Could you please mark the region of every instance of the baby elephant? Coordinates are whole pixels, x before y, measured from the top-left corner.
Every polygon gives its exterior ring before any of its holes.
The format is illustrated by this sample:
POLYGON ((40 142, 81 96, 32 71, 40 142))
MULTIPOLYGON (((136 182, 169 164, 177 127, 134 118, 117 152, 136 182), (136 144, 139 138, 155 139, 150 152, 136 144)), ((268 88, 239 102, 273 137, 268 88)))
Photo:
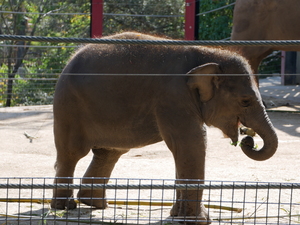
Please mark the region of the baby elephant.
MULTIPOLYGON (((171 151, 175 160, 178 183, 192 183, 188 179, 198 179, 198 183, 203 183, 205 166, 206 138, 205 124, 219 127, 235 144, 238 140, 238 127, 239 123, 252 128, 262 137, 264 144, 261 150, 254 149, 252 137, 247 137, 241 147, 246 155, 255 160, 266 160, 276 152, 278 140, 273 127, 267 115, 249 65, 243 58, 236 54, 225 50, 195 46, 128 45, 124 44, 88 44, 75 53, 63 71, 57 84, 54 101, 54 131, 57 154, 55 183, 68 183, 73 182, 62 177, 72 177, 77 162, 92 149, 94 156, 84 176, 83 183, 100 183, 104 180, 91 180, 91 177, 109 177, 120 156, 131 149, 149 145, 163 140, 171 151), (148 76, 153 73, 157 76, 148 76)), ((202 225, 210 222, 207 213, 201 202, 202 190, 191 190, 187 191, 177 191, 177 199, 171 211, 172 216, 188 216, 203 220, 202 225)), ((104 190, 85 190, 78 192, 80 202, 100 208, 106 208, 105 198, 104 190)), ((73 195, 72 190, 56 189, 50 206, 60 209, 77 207, 74 201, 68 199, 73 195)), ((127 32, 108 37, 110 39, 132 39, 163 40, 158 38, 138 33, 127 32)))

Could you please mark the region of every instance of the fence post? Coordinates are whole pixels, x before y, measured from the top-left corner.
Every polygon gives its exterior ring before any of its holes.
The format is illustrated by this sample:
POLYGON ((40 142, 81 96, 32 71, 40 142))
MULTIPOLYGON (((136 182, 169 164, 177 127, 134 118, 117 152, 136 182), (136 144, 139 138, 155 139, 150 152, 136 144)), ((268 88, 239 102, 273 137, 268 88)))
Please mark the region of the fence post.
POLYGON ((102 36, 103 28, 103 0, 91 0, 91 32, 90 37, 93 38, 99 38, 102 36))
POLYGON ((285 70, 284 81, 284 85, 295 85, 296 83, 296 75, 292 75, 292 74, 296 74, 297 55, 297 52, 293 52, 289 51, 287 53, 286 51, 285 64, 285 70))
POLYGON ((185 40, 197 40, 198 38, 198 30, 199 22, 197 16, 197 15, 199 12, 199 8, 200 2, 197 0, 186 0, 185 7, 185 40))

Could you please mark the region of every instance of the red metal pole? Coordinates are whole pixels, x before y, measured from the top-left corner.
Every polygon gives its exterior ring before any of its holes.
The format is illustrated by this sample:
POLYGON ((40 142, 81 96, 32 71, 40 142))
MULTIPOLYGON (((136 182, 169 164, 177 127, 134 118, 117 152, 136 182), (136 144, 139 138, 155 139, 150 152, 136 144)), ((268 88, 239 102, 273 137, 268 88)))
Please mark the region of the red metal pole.
POLYGON ((185 13, 185 40, 195 40, 195 27, 196 9, 196 0, 186 0, 185 13))
POLYGON ((91 38, 99 38, 102 36, 103 26, 103 0, 91 0, 91 38))

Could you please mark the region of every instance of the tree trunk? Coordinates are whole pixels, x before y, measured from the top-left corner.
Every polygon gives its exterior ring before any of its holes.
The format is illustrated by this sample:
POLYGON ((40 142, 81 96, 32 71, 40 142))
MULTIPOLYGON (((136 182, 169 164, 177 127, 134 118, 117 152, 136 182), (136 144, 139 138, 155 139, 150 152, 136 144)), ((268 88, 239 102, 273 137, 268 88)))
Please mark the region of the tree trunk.
MULTIPOLYGON (((9 70, 7 88, 7 92, 6 107, 10 107, 11 105, 13 90, 13 80, 15 77, 16 73, 17 73, 19 68, 22 64, 24 58, 26 54, 24 44, 25 46, 25 41, 19 41, 18 40, 17 45, 21 45, 23 46, 17 47, 16 61, 12 72, 12 74, 9 70)), ((26 19, 22 16, 20 19, 20 23, 17 26, 17 30, 16 34, 19 35, 25 35, 26 29, 26 23, 27 23, 26 19)))

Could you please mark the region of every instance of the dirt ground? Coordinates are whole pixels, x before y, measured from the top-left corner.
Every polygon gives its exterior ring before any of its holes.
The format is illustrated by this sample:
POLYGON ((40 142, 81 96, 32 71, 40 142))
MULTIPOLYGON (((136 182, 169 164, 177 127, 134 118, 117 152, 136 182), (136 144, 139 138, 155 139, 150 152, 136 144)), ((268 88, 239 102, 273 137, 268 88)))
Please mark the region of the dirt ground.
MULTIPOLYGON (((279 145, 277 153, 269 160, 261 162, 254 161, 246 157, 239 147, 232 146, 229 139, 223 137, 222 132, 213 127, 208 127, 208 145, 206 161, 206 180, 225 181, 248 181, 271 182, 287 182, 300 183, 299 173, 300 169, 300 123, 299 102, 294 102, 277 96, 266 87, 262 88, 262 94, 267 105, 273 111, 268 113, 279 137, 279 145), (283 110, 294 111, 294 113, 288 112, 279 112, 283 110), (270 95, 264 95, 264 91, 270 95)), ((28 106, 5 108, 0 108, 0 130, 1 150, 0 177, 51 177, 55 176, 54 165, 56 154, 53 139, 53 118, 51 105, 43 106, 28 106), (27 138, 29 136, 33 137, 32 142, 27 138)), ((138 178, 161 179, 174 179, 175 172, 173 159, 171 154, 164 143, 162 142, 153 145, 138 149, 133 149, 121 157, 113 172, 112 177, 117 178, 138 178)), ((92 155, 91 153, 79 162, 75 172, 75 177, 82 177, 91 159, 92 155)), ((255 141, 260 148, 264 142, 256 135, 255 141)), ((0 206, 0 214, 3 213, 0 206)), ((300 210, 299 205, 297 210, 300 210)))

